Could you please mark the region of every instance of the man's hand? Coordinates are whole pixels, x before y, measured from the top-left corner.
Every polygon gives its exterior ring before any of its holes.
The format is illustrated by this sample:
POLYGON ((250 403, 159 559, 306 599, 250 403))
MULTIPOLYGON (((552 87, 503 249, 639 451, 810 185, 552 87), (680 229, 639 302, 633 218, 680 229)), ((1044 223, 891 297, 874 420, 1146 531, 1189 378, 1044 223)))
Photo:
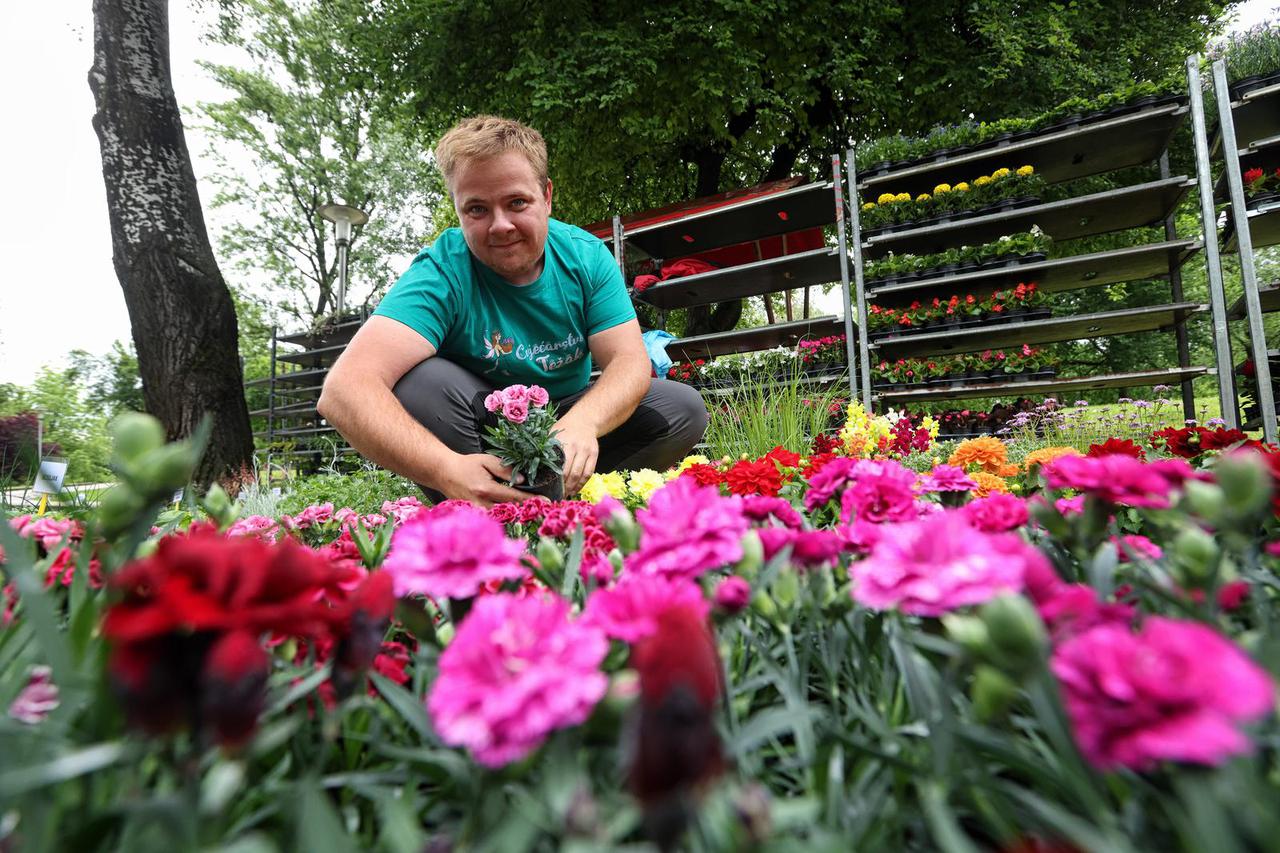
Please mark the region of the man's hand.
POLYGON ((594 472, 598 457, 599 447, 596 428, 572 418, 572 411, 559 421, 554 428, 560 431, 555 435, 561 443, 565 458, 563 469, 564 491, 566 498, 574 495, 594 472))
POLYGON ((510 481, 511 469, 505 466, 493 455, 481 454, 453 454, 442 467, 437 483, 432 484, 448 498, 466 500, 488 507, 500 502, 519 502, 531 497, 528 493, 521 492, 498 480, 510 481))

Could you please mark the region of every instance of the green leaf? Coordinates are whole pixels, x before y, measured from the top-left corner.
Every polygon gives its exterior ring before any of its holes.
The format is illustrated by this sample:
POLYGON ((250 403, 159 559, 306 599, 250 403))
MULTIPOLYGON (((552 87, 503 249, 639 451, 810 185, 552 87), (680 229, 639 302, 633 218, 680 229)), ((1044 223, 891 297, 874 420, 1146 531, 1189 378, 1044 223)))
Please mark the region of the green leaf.
POLYGON ((357 847, 347 834, 329 800, 312 779, 297 784, 298 803, 295 834, 298 853, 356 853, 357 847))
POLYGON ((124 744, 118 741, 102 743, 80 749, 34 765, 6 770, 0 773, 0 799, 17 796, 46 786, 55 785, 77 777, 99 771, 119 762, 132 751, 124 744))
POLYGON ((380 674, 372 671, 368 673, 375 686, 388 703, 409 726, 415 730, 423 741, 434 744, 438 743, 429 721, 424 705, 403 687, 380 674))

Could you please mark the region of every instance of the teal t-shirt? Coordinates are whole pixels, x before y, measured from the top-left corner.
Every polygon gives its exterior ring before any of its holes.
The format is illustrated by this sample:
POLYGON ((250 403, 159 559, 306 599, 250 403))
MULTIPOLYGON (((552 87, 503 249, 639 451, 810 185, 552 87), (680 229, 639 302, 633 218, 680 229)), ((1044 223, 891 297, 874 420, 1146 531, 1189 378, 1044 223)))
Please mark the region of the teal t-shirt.
POLYGON ((438 354, 489 380, 498 388, 515 383, 542 385, 554 399, 575 393, 586 387, 592 367, 587 338, 636 317, 615 258, 602 241, 579 228, 551 218, 546 241, 543 273, 528 285, 512 285, 473 257, 459 228, 447 229, 431 246, 421 251, 373 312, 408 325, 436 347, 438 354))

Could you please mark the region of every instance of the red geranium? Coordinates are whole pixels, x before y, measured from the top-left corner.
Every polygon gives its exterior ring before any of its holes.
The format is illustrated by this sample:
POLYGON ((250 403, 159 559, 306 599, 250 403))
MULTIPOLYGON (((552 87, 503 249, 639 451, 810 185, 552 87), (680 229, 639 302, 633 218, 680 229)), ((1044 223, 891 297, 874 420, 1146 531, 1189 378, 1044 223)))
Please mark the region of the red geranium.
POLYGON ((1141 447, 1131 440, 1127 439, 1122 440, 1113 437, 1100 444, 1090 444, 1087 455, 1091 457, 1098 457, 1110 455, 1125 455, 1145 461, 1145 452, 1141 447))
POLYGON ((109 587, 122 597, 105 614, 101 633, 113 644, 108 663, 109 677, 131 723, 152 733, 161 733, 190 724, 205 729, 223 744, 238 745, 252 733, 264 700, 270 661, 258 640, 266 632, 335 644, 335 681, 354 680, 352 673, 364 669, 376 653, 394 604, 389 577, 374 572, 347 595, 343 588, 359 580, 362 569, 340 565, 290 540, 275 544, 253 537, 225 538, 203 528, 193 534, 164 538, 153 555, 127 566, 109 580, 109 587))
POLYGON ((766 457, 758 460, 742 460, 734 464, 725 474, 725 481, 731 494, 740 495, 755 495, 776 496, 781 488, 782 480, 778 467, 772 459, 766 457))

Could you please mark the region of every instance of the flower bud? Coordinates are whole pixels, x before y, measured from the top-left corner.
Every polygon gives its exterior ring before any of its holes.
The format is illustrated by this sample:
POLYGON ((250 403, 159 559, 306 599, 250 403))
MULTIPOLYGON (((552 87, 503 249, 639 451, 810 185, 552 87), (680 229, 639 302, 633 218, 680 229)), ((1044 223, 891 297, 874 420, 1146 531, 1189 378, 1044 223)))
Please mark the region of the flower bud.
POLYGON ((764 591, 758 591, 753 597, 751 601, 751 607, 757 614, 769 621, 775 621, 778 614, 778 607, 772 598, 764 591))
POLYGON ((970 694, 974 715, 979 722, 989 722, 1002 716, 1017 695, 1017 685, 1006 675, 992 666, 982 664, 976 668, 970 694))
POLYGON ((111 431, 114 441, 115 452, 119 460, 126 463, 135 461, 147 453, 163 446, 165 442, 165 431, 159 420, 150 415, 136 412, 127 412, 114 419, 111 425, 111 431))
POLYGON ((127 529, 144 509, 147 503, 141 496, 126 484, 118 484, 104 493, 98 502, 97 517, 104 534, 109 538, 127 529))
POLYGON ((1185 527, 1177 534, 1169 550, 1183 585, 1189 588, 1200 588, 1207 587, 1215 575, 1221 558, 1221 550, 1212 536, 1197 526, 1191 525, 1185 527))
POLYGON ((986 628, 991 644, 992 653, 997 662, 1007 665, 1015 671, 1025 671, 1039 661, 1047 644, 1047 635, 1042 621, 1031 602, 1021 595, 1002 595, 983 604, 979 611, 979 615, 986 628))
POLYGON ((452 640, 456 631, 455 627, 451 621, 447 621, 435 626, 435 633, 441 648, 447 647, 452 640))
POLYGON ((1233 515, 1242 518, 1248 518, 1257 514, 1269 505, 1272 487, 1271 479, 1260 455, 1250 452, 1228 453, 1218 459, 1213 470, 1226 502, 1233 515))
POLYGON ((632 514, 624 509, 620 509, 611 514, 604 522, 605 528, 623 554, 634 552, 639 546, 640 535, 641 531, 632 514))
POLYGON ((794 569, 785 568, 778 573, 772 584, 771 591, 772 595, 777 604, 784 608, 789 608, 796 602, 800 589, 798 574, 794 569))
POLYGON ((717 586, 714 593, 714 603, 717 608, 725 613, 732 615, 740 612, 747 607, 751 599, 751 586, 746 580, 735 575, 730 575, 722 580, 717 586))
POLYGON ((565 566, 564 555, 557 543, 549 537, 540 537, 535 549, 535 555, 540 565, 548 571, 558 573, 563 571, 565 566))
POLYGON ((215 483, 210 488, 202 500, 202 507, 210 516, 218 522, 220 528, 224 528, 234 522, 236 513, 228 495, 221 486, 215 483))
POLYGON ((1208 483, 1197 480, 1188 480, 1183 487, 1184 493, 1183 502, 1193 515, 1211 522, 1216 522, 1221 518, 1225 505, 1226 498, 1221 487, 1212 483, 1208 483))
POLYGON ((986 624, 976 616, 966 616, 952 613, 941 616, 941 621, 948 638, 971 654, 976 657, 985 657, 990 647, 990 638, 986 624))
POLYGON ((622 571, 624 566, 624 560, 622 552, 618 548, 610 549, 607 557, 616 574, 622 571))
POLYGON ((150 494, 167 496, 176 490, 185 486, 190 480, 198 458, 189 444, 183 442, 166 445, 149 452, 137 460, 130 473, 130 481, 139 491, 150 494))
POLYGON ((753 580, 764 563, 764 554, 763 545, 755 529, 749 529, 741 541, 743 552, 743 556, 733 568, 734 573, 748 580, 753 580))
POLYGON ((633 705, 640 692, 639 674, 633 669, 622 669, 615 673, 610 679, 603 703, 606 709, 620 716, 629 710, 633 705))

